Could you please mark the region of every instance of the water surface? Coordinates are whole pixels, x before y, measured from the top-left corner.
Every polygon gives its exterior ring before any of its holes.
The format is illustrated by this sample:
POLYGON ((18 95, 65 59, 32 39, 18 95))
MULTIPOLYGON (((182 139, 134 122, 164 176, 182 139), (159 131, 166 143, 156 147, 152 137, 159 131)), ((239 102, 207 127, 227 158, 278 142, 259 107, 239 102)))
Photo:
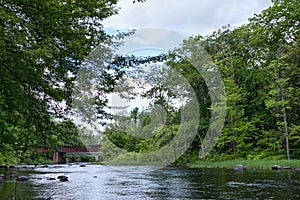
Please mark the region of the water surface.
POLYGON ((47 168, 37 168, 32 171, 22 170, 21 173, 26 174, 30 177, 30 181, 26 182, 16 182, 12 179, 4 182, 0 187, 0 198, 5 199, 15 188, 21 199, 45 199, 49 198, 57 200, 69 200, 130 199, 184 199, 188 200, 193 199, 300 199, 300 172, 292 170, 270 171, 251 170, 241 171, 237 171, 221 169, 198 169, 176 168, 168 168, 156 170, 154 167, 140 166, 119 166, 115 167, 103 165, 86 165, 86 167, 79 167, 79 165, 52 165, 47 168), (46 180, 51 177, 56 178, 60 175, 65 175, 69 177, 69 182, 61 182, 58 180, 46 180))

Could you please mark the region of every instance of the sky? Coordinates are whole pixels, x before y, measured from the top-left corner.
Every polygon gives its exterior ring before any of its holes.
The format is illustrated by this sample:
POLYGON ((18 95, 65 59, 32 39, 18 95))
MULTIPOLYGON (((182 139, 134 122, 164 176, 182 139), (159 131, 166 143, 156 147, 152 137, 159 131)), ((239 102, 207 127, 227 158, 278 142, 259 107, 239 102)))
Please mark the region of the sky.
POLYGON ((255 13, 259 13, 271 5, 271 0, 147 0, 143 3, 135 3, 134 5, 132 0, 120 0, 117 6, 120 9, 118 14, 107 19, 103 23, 106 30, 128 30, 139 28, 160 28, 172 30, 188 36, 193 35, 198 35, 200 34, 204 36, 209 34, 228 24, 232 26, 238 26, 247 23, 249 17, 253 17, 255 13))

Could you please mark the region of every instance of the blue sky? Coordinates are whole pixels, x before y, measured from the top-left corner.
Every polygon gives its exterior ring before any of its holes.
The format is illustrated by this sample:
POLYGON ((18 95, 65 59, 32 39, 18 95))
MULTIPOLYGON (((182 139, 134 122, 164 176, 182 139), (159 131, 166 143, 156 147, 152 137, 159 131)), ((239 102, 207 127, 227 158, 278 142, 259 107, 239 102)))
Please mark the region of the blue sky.
POLYGON ((144 3, 137 3, 133 4, 131 0, 120 0, 117 6, 120 9, 118 14, 109 18, 104 21, 104 27, 108 30, 112 30, 116 29, 121 30, 125 30, 137 28, 163 28, 178 32, 185 35, 208 35, 222 26, 229 24, 233 26, 239 26, 242 24, 246 23, 249 17, 253 17, 254 13, 259 13, 271 5, 271 0, 148 0, 144 3))

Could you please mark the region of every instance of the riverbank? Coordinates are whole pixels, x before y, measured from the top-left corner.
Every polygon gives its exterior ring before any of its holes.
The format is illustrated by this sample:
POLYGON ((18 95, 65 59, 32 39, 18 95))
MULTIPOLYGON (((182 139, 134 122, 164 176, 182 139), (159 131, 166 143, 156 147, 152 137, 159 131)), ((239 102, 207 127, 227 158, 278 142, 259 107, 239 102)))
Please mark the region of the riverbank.
MULTIPOLYGON (((171 165, 174 167, 182 167, 184 166, 190 168, 220 168, 231 169, 235 166, 239 165, 243 165, 246 169, 271 170, 273 166, 277 165, 278 166, 294 169, 296 169, 300 170, 300 160, 231 160, 227 161, 198 161, 194 163, 185 164, 181 165, 171 165)), ((136 162, 88 162, 89 165, 107 165, 124 166, 128 165, 129 166, 144 166, 145 164, 146 163, 136 162)), ((33 169, 38 166, 36 165, 27 166, 25 165, 0 165, 0 169, 12 169, 10 170, 19 169, 33 169)), ((161 166, 162 163, 158 163, 152 162, 154 163, 147 163, 147 166, 161 166)), ((46 163, 48 164, 40 164, 39 166, 43 168, 45 168, 52 165, 53 164, 46 163)), ((68 163, 70 164, 79 165, 79 164, 75 162, 73 163, 68 163)))
POLYGON ((189 164, 188 167, 193 168, 226 168, 230 169, 237 165, 242 165, 248 169, 256 169, 267 170, 271 170, 274 165, 277 165, 283 167, 289 167, 292 169, 300 168, 300 160, 231 160, 229 161, 198 161, 194 163, 189 164))
MULTIPOLYGON (((180 165, 180 164, 171 165, 171 166, 176 167, 200 168, 218 168, 231 169, 238 165, 243 165, 246 169, 259 170, 272 170, 272 167, 277 166, 282 168, 283 169, 295 169, 300 170, 300 160, 231 160, 227 161, 198 161, 194 163, 184 164, 180 165)), ((102 162, 92 162, 89 164, 96 165, 107 165, 124 166, 128 165, 129 166, 144 166, 145 164, 146 163, 134 162, 108 162, 110 163, 102 162)), ((147 163, 148 166, 161 166, 161 163, 147 163)))

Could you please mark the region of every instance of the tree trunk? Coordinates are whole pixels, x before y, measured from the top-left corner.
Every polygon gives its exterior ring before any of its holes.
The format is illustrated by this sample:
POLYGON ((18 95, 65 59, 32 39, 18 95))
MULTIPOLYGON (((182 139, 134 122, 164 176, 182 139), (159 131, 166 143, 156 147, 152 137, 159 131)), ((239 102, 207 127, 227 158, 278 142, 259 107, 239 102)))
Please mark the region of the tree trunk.
POLYGON ((202 139, 199 133, 197 134, 200 140, 201 144, 202 157, 204 158, 205 157, 204 146, 202 139))
MULTIPOLYGON (((286 144, 286 148, 287 156, 288 160, 290 160, 290 156, 289 141, 288 135, 289 135, 288 129, 287 118, 285 106, 283 104, 283 114, 284 124, 285 134, 286 144)), ((283 90, 279 85, 280 90, 282 103, 284 103, 285 99, 284 92, 283 94, 283 90)))

